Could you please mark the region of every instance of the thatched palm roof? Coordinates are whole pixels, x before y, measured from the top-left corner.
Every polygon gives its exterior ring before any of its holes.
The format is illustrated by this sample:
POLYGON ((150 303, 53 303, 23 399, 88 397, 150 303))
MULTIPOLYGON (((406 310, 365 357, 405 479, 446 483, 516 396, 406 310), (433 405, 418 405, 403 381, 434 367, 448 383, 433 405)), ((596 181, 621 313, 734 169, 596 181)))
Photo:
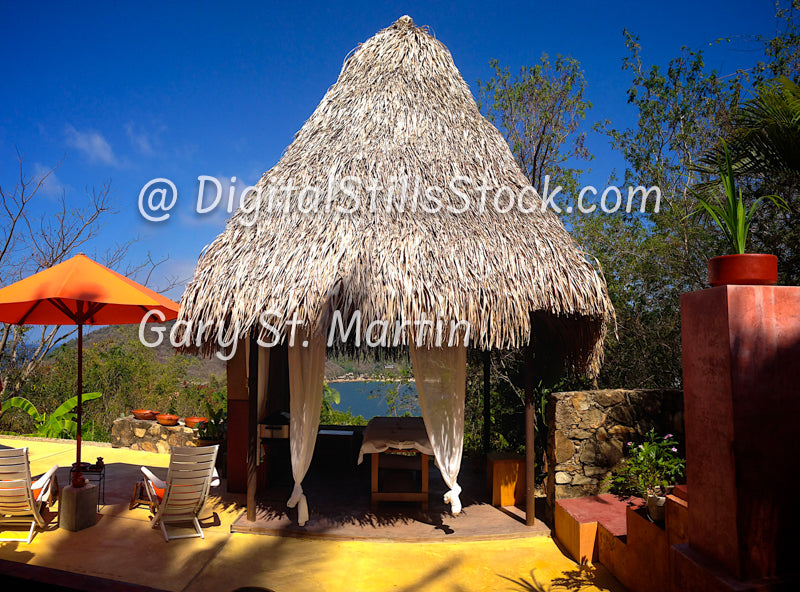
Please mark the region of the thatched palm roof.
MULTIPOLYGON (((248 211, 258 198, 253 194, 201 257, 181 302, 181 320, 207 324, 202 350, 216 350, 215 335, 220 326, 247 331, 257 327, 262 310, 278 311, 285 320, 295 315, 309 326, 324 326, 336 308, 347 315, 360 310, 362 334, 372 320, 405 321, 436 317, 469 321, 473 347, 515 348, 531 339, 534 312, 549 337, 557 339, 572 368, 593 372, 599 368, 602 336, 613 313, 605 285, 553 212, 544 211, 499 131, 483 117, 445 46, 405 16, 361 45, 346 61, 338 78, 277 163, 257 183, 261 195, 257 214, 248 211), (483 178, 492 189, 505 185, 517 194, 527 188, 523 204, 536 207, 532 213, 495 211, 491 189, 482 212, 478 209, 478 191, 472 192, 471 209, 457 214, 465 202, 447 188, 457 175, 469 176, 478 186, 483 178), (401 176, 427 187, 444 187, 440 212, 396 211, 399 199, 386 188, 397 187, 401 176), (352 174, 365 185, 377 180, 376 207, 369 207, 369 189, 352 185, 361 205, 350 213, 356 198, 335 192, 328 206, 304 214, 312 195, 297 190, 310 185, 327 192, 329 176, 339 181, 352 174)), ((286 329, 275 317, 269 323, 286 329)))

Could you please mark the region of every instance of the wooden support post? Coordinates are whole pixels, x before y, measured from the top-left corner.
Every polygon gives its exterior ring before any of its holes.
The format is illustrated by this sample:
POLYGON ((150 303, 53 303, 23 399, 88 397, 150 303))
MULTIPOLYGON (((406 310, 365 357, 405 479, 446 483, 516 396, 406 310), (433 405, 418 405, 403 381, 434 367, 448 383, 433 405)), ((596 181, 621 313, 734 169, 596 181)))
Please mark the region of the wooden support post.
POLYGON ((490 389, 491 353, 489 349, 483 352, 483 370, 484 374, 483 395, 483 448, 485 453, 490 453, 490 447, 491 410, 490 389))
MULTIPOLYGON (((270 349, 258 346, 258 382, 257 405, 257 429, 268 418, 269 383, 270 349)), ((257 484, 256 491, 265 491, 268 485, 268 465, 264 451, 264 446, 261 440, 259 432, 256 439, 257 463, 257 484)))
POLYGON ((422 503, 423 512, 428 510, 429 484, 429 466, 430 456, 424 453, 420 453, 421 463, 421 490, 425 495, 424 500, 422 503))
POLYGON ((252 522, 256 519, 255 500, 257 485, 257 465, 259 450, 258 425, 258 382, 259 346, 254 336, 249 342, 248 371, 248 394, 247 437, 247 520, 252 522))
POLYGON ((524 372, 526 451, 526 523, 529 527, 535 524, 535 451, 534 447, 535 437, 535 412, 534 399, 535 381, 534 350, 532 344, 524 349, 524 372))
POLYGON ((232 358, 227 361, 227 413, 228 417, 227 442, 227 475, 228 491, 234 493, 245 493, 247 485, 247 443, 248 433, 247 428, 248 396, 246 340, 242 339, 236 343, 236 350, 232 358))

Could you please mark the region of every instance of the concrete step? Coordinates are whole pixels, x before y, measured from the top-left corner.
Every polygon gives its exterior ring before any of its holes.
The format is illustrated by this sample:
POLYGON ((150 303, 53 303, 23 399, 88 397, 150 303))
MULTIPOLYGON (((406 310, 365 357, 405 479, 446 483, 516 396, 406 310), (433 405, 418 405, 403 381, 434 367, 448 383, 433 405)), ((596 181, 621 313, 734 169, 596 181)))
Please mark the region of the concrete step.
POLYGON ((602 525, 610 535, 620 538, 624 545, 624 538, 627 534, 626 509, 630 507, 638 508, 643 506, 643 502, 640 498, 623 497, 611 494, 603 494, 595 496, 560 500, 556 502, 553 533, 576 562, 596 562, 598 558, 598 525, 602 525))

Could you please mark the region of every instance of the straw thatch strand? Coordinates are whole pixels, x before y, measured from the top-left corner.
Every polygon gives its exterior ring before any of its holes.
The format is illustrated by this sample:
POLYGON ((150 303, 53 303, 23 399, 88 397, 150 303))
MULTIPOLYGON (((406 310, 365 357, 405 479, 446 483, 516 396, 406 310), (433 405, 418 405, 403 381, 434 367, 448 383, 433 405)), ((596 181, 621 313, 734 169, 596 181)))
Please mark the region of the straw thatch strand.
MULTIPOLYGON (((269 323, 284 335, 293 316, 312 328, 326 331, 336 310, 347 320, 359 311, 362 338, 373 321, 387 321, 392 324, 438 318, 444 321, 446 338, 451 321, 466 321, 471 327, 470 345, 481 348, 513 348, 527 344, 535 332, 539 344, 551 334, 560 341, 569 368, 594 374, 600 367, 603 337, 613 312, 604 282, 552 212, 544 209, 498 130, 481 115, 447 48, 405 16, 360 46, 345 63, 339 76, 273 169, 267 171, 215 241, 203 253, 181 302, 180 320, 189 323, 194 333, 203 322, 202 338, 187 349, 209 353, 219 348, 218 331, 268 335, 260 323, 261 312, 272 311, 269 323), (506 207, 510 194, 520 201, 506 213, 497 210, 506 207), (549 322, 533 323, 532 313, 549 318, 549 322), (430 187, 442 189, 425 195, 430 187)), ((434 329, 403 327, 404 340, 419 334, 427 345, 435 340, 434 329)))

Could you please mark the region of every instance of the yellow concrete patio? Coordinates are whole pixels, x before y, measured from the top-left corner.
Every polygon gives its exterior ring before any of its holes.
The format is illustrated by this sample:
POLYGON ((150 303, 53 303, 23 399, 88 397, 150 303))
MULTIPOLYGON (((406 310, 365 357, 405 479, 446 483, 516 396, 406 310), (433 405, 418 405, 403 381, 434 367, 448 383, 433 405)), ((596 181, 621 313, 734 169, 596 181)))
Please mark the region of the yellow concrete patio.
MULTIPOLYGON (((84 443, 83 458, 89 462, 102 455, 107 466, 105 501, 96 526, 74 533, 57 528, 57 519, 52 512, 47 532, 38 532, 31 544, 0 542, 0 559, 167 590, 208 591, 217 592, 249 587, 275 591, 440 590, 542 590, 621 591, 625 589, 602 567, 579 566, 564 555, 551 538, 543 536, 505 540, 419 543, 314 539, 230 533, 230 524, 241 514, 243 497, 230 494, 212 495, 200 516, 206 539, 184 539, 165 542, 159 531, 149 527, 149 511, 144 507, 128 510, 129 497, 142 465, 154 468, 159 476, 165 477, 170 455, 118 449, 84 443)), ((60 440, 42 440, 0 437, 0 446, 28 447, 33 476, 41 474, 54 464, 59 464, 58 479, 62 486, 68 482, 68 468, 74 460, 75 442, 60 440)))

